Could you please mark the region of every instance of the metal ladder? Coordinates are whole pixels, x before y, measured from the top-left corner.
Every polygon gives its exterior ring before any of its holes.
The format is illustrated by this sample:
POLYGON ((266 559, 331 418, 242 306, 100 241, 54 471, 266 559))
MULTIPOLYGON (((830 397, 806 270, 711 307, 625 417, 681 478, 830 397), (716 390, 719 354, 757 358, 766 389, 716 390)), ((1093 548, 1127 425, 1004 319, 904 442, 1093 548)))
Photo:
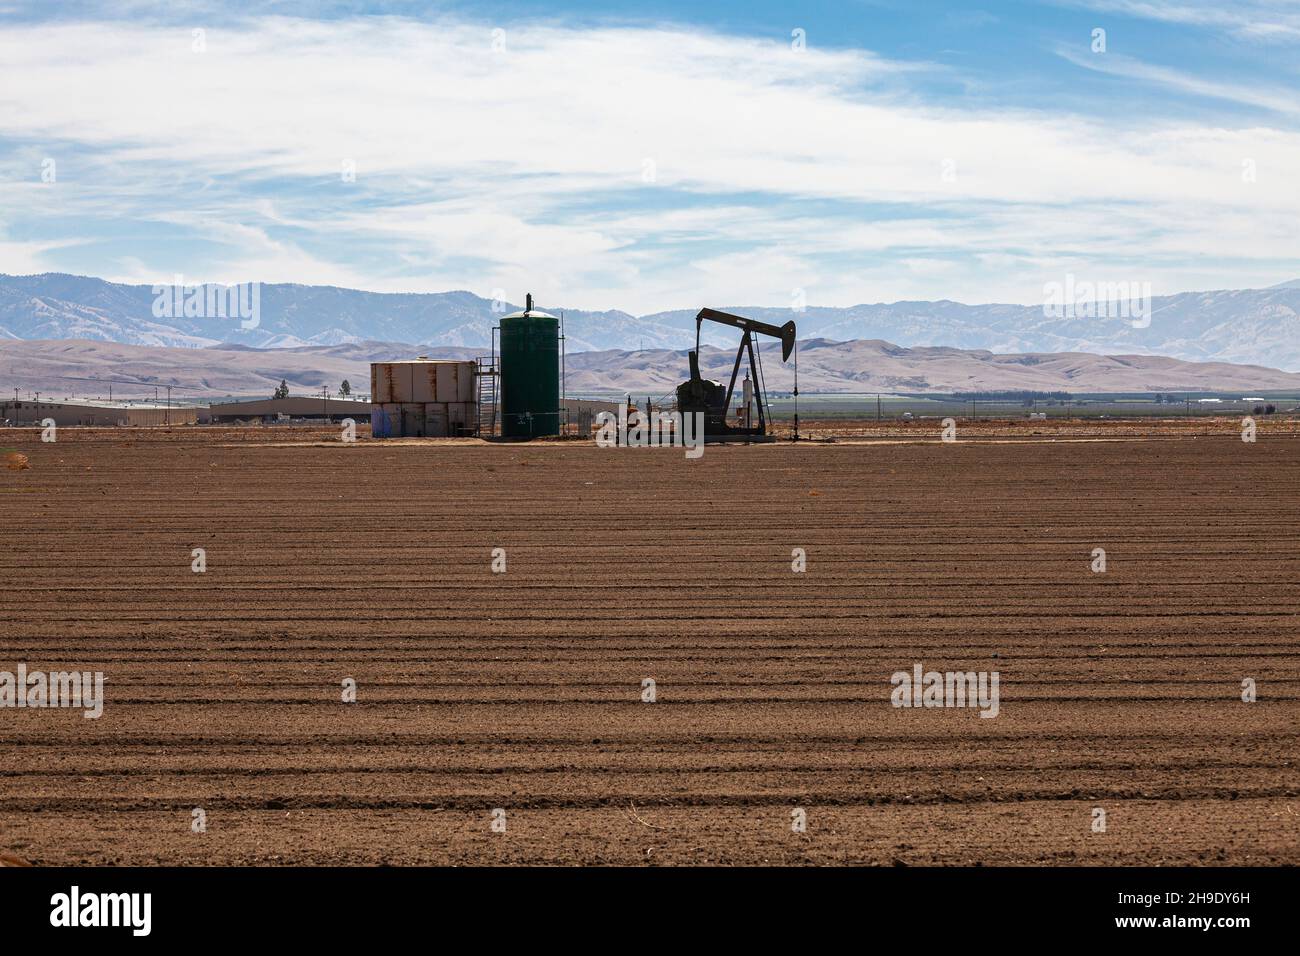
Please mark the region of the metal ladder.
POLYGON ((476 386, 477 390, 476 419, 474 433, 476 437, 495 437, 497 433, 497 414, 499 370, 495 363, 495 356, 478 356, 476 360, 476 386), (491 415, 486 425, 487 431, 484 435, 483 408, 487 397, 490 397, 491 415))

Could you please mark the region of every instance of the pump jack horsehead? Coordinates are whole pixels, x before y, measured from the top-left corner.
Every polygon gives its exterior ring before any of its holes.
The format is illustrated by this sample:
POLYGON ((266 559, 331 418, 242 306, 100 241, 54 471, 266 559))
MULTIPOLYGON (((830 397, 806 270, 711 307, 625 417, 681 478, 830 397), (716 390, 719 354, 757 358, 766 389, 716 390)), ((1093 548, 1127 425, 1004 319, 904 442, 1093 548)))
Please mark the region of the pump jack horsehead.
POLYGON ((796 327, 794 321, 789 321, 780 327, 709 308, 702 308, 696 316, 697 334, 695 350, 689 352, 690 379, 677 387, 677 406, 682 415, 699 412, 704 414, 704 440, 711 443, 733 441, 773 441, 773 436, 767 436, 767 406, 762 370, 761 356, 756 359, 754 335, 764 335, 779 339, 782 345, 782 362, 788 361, 795 345, 796 327), (729 383, 724 391, 721 383, 702 379, 699 368, 700 330, 704 320, 735 327, 743 331, 729 383), (728 424, 727 420, 741 363, 747 353, 749 364, 749 373, 744 383, 744 396, 746 400, 737 424, 728 424), (750 389, 756 404, 756 415, 751 417, 750 389))

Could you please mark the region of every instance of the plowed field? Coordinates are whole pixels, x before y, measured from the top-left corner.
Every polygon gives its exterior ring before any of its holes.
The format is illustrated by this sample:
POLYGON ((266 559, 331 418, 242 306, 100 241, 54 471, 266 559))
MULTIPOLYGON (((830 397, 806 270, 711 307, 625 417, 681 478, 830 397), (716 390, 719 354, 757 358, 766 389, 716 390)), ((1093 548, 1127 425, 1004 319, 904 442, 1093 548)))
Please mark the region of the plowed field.
POLYGON ((923 441, 712 447, 696 462, 676 450, 602 449, 583 443, 334 442, 337 432, 300 429, 61 430, 52 445, 25 428, 0 435, 31 467, 0 470, 0 669, 103 671, 106 703, 98 720, 71 709, 0 709, 0 849, 40 864, 429 863, 1300 864, 1300 437, 1264 429, 1251 445, 1229 423, 1221 436, 1173 430, 1161 440, 923 441), (1000 673, 1000 710, 891 707, 891 673, 923 669, 1000 673), (206 550, 206 572, 191 570, 193 548, 206 550), (1242 701, 1245 679, 1256 681, 1258 701, 1242 701), (1106 571, 1093 572, 1094 548, 1106 550, 1106 571), (806 552, 806 571, 792 571, 793 549, 806 552), (505 573, 493 573, 493 549, 504 549, 505 573), (343 702, 345 680, 356 681, 356 702, 343 702))

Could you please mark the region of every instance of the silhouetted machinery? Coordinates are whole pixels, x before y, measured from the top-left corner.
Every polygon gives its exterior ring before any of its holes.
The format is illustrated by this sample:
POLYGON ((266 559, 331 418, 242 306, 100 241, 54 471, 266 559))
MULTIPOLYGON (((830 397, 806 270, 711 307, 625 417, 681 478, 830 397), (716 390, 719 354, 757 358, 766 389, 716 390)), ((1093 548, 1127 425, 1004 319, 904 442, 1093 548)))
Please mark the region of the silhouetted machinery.
POLYGON ((696 316, 697 328, 696 349, 689 353, 690 379, 677 387, 677 406, 682 415, 701 411, 704 415, 706 442, 771 440, 767 435, 767 405, 762 372, 761 355, 757 358, 753 335, 765 335, 780 339, 782 346, 782 362, 788 361, 795 344, 796 329, 794 321, 789 321, 780 327, 704 307, 696 316), (724 391, 721 383, 702 379, 699 368, 700 330, 704 320, 740 328, 743 332, 729 383, 724 391), (743 384, 744 403, 737 412, 735 425, 727 421, 742 360, 747 353, 749 362, 749 373, 743 384))

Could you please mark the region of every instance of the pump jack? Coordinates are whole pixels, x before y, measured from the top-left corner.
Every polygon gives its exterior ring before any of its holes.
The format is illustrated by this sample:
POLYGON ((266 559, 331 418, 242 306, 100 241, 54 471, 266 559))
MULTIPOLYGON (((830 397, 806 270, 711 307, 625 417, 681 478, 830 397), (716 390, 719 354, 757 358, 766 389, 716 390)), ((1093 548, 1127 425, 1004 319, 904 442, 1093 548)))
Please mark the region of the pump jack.
POLYGON ((753 335, 760 334, 780 339, 782 346, 782 362, 788 361, 795 344, 796 329, 794 321, 789 321, 780 327, 704 307, 696 316, 697 330, 696 349, 689 352, 690 379, 677 387, 677 407, 682 415, 698 412, 704 413, 704 437, 706 442, 747 441, 772 441, 767 434, 767 407, 760 364, 756 362, 753 335), (702 379, 699 368, 700 333, 702 324, 705 319, 744 330, 729 383, 725 391, 720 383, 702 379), (742 424, 729 426, 727 419, 741 363, 747 352, 749 361, 749 380, 752 384, 757 405, 757 422, 749 422, 747 412, 742 424))

